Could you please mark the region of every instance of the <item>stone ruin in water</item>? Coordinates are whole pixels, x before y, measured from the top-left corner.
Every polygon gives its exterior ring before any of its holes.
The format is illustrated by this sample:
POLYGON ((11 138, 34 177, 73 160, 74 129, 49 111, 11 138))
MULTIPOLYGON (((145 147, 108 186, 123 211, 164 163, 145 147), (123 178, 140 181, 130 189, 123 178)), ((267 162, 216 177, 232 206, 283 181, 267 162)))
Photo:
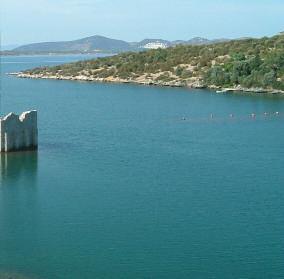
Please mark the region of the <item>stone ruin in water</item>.
POLYGON ((38 146, 38 140, 37 117, 37 111, 33 110, 31 111, 24 112, 19 116, 13 113, 10 113, 4 117, 0 119, 0 152, 24 151, 25 150, 36 150, 38 146))

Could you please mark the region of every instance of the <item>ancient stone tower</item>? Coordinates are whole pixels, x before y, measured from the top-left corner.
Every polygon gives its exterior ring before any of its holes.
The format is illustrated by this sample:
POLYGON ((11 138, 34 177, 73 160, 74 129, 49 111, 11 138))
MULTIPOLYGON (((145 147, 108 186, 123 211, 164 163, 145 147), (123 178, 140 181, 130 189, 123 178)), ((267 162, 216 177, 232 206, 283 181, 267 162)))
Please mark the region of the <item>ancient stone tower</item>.
POLYGON ((37 111, 34 110, 30 111, 24 112, 19 116, 13 113, 10 113, 4 117, 0 119, 0 152, 22 151, 25 150, 33 150, 37 149, 38 145, 38 140, 37 117, 37 111))

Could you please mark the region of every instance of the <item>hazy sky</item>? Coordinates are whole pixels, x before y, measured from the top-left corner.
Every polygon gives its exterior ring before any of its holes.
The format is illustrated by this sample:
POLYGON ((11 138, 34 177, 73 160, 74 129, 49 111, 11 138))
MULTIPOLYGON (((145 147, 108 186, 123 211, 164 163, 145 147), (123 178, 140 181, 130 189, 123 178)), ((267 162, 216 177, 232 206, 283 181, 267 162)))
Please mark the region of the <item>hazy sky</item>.
POLYGON ((34 42, 62 40, 70 40, 97 34, 130 41, 137 41, 145 38, 182 39, 188 39, 195 36, 200 36, 210 38, 233 38, 247 36, 253 36, 258 37, 268 35, 272 35, 284 30, 284 0, 151 0, 0 0, 2 44, 20 44, 34 42))

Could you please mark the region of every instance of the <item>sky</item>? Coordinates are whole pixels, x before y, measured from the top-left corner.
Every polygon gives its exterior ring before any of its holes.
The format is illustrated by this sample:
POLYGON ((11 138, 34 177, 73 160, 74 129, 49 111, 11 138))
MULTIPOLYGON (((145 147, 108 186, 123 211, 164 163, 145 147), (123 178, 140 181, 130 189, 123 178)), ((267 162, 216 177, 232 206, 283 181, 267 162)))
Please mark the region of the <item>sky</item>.
POLYGON ((171 40, 184 39, 189 39, 193 37, 220 38, 258 37, 274 35, 284 30, 284 0, 149 0, 0 0, 0 21, 2 44, 6 45, 15 44, 19 45, 28 43, 48 41, 71 40, 94 35, 102 35, 107 37, 129 41, 139 41, 146 38, 155 38, 171 40))

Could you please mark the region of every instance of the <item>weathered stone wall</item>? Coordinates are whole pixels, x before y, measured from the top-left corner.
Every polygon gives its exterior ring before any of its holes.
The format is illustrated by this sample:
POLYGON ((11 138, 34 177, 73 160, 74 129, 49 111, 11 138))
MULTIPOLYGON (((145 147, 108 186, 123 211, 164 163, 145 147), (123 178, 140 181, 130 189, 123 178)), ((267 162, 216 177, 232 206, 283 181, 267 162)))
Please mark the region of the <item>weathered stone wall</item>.
POLYGON ((0 152, 6 152, 28 150, 32 150, 37 149, 38 145, 38 140, 37 117, 37 111, 33 110, 34 111, 30 111, 24 112, 19 116, 13 113, 9 113, 6 117, 0 118, 0 152))

